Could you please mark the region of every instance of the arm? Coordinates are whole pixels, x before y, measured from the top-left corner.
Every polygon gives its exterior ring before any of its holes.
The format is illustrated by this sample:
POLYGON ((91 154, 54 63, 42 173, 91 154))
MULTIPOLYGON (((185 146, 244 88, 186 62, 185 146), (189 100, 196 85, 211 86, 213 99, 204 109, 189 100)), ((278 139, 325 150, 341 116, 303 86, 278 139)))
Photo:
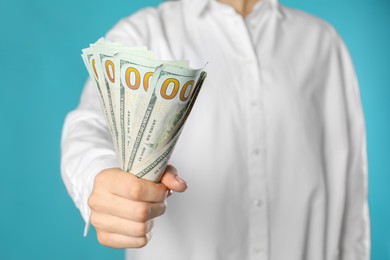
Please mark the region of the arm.
POLYGON ((345 101, 348 118, 349 140, 348 169, 347 177, 345 209, 343 221, 343 231, 340 248, 342 260, 370 260, 370 225, 368 207, 368 173, 366 143, 366 132, 363 111, 361 103, 358 84, 353 65, 347 49, 340 37, 337 35, 338 47, 338 54, 345 87, 345 101))
MULTIPOLYGON (((165 209, 165 200, 169 190, 181 192, 187 188, 186 183, 177 177, 176 171, 172 166, 168 167, 162 178, 161 184, 157 184, 137 178, 131 174, 121 171, 118 167, 118 163, 112 142, 99 101, 97 91, 92 82, 88 81, 83 92, 80 104, 77 109, 71 112, 67 117, 65 121, 62 139, 62 176, 69 193, 80 210, 83 217, 87 224, 85 232, 86 233, 90 222, 95 226, 99 241, 104 245, 116 248, 135 247, 143 247, 148 241, 148 234, 152 226, 150 220, 164 213, 165 209)), ((107 39, 133 45, 143 45, 138 41, 142 41, 143 37, 137 37, 137 32, 128 21, 123 20, 107 35, 107 39)))

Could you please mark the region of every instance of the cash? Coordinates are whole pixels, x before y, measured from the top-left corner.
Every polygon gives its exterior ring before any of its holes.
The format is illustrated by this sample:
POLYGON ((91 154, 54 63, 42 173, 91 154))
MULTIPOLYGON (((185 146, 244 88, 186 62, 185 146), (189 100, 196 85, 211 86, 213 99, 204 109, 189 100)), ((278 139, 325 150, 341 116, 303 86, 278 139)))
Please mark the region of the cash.
POLYGON ((163 61, 155 59, 153 53, 145 47, 129 47, 116 43, 107 41, 102 38, 88 48, 82 50, 82 57, 91 79, 95 83, 99 98, 122 170, 129 172, 139 177, 156 182, 159 182, 182 130, 186 120, 190 113, 207 74, 201 69, 190 68, 188 61, 163 61))

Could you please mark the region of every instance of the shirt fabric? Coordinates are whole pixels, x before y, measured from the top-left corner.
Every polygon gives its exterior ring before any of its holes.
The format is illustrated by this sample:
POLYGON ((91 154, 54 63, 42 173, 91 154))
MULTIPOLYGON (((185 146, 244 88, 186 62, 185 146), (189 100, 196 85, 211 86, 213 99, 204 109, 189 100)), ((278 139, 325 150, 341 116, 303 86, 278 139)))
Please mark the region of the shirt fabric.
MULTIPOLYGON (((163 3, 158 8, 146 8, 120 21, 107 35, 107 39, 133 46, 146 45, 161 59, 188 59, 194 67, 202 67, 207 60, 208 76, 190 115, 170 161, 178 169, 180 176, 188 182, 189 188, 184 194, 175 194, 169 199, 166 213, 155 221, 152 239, 144 249, 126 250, 127 259, 192 260, 368 260, 370 252, 369 223, 367 200, 367 167, 365 126, 357 81, 348 51, 336 31, 326 22, 300 11, 288 8, 273 0, 263 0, 257 4, 251 14, 244 19, 229 6, 212 0, 183 0, 163 3)), ((90 81, 86 84, 79 107, 67 116, 62 138, 62 176, 68 190, 85 221, 88 222, 90 211, 87 200, 91 192, 95 175, 103 169, 119 166, 99 102, 96 88, 90 81)))

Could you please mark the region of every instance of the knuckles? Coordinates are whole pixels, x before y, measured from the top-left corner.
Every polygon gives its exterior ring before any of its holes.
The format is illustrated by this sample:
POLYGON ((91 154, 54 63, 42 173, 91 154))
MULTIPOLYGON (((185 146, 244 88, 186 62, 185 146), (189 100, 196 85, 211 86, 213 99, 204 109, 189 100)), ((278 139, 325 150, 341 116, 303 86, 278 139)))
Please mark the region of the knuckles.
POLYGON ((98 232, 97 235, 98 242, 102 245, 105 246, 112 248, 134 248, 136 247, 138 243, 137 242, 135 246, 133 242, 132 243, 123 241, 119 242, 114 240, 113 237, 114 234, 107 233, 103 232, 98 232))
POLYGON ((134 214, 136 215, 134 216, 137 221, 141 222, 145 222, 150 218, 151 210, 150 206, 146 203, 142 203, 144 204, 139 205, 135 211, 134 214))
MULTIPOLYGON (((124 183, 121 175, 119 179, 117 175, 113 175, 115 169, 106 169, 96 175, 94 181, 94 189, 91 195, 88 199, 88 205, 91 209, 92 212, 90 218, 91 223, 96 229, 98 242, 105 246, 113 248, 141 248, 146 246, 150 240, 152 225, 153 227, 153 218, 164 214, 166 210, 166 189, 158 186, 150 186, 142 180, 137 178, 127 179, 127 176, 124 183), (131 211, 132 219, 138 223, 133 225, 130 234, 126 231, 127 235, 118 236, 118 234, 110 233, 106 232, 107 224, 105 219, 102 219, 102 215, 96 214, 108 208, 107 203, 108 199, 101 200, 101 198, 107 195, 107 190, 104 190, 107 185, 118 188, 123 191, 124 189, 123 185, 128 185, 128 190, 121 193, 125 196, 134 201, 141 202, 131 211), (161 195, 161 202, 156 209, 155 204, 152 212, 152 204, 148 202, 144 202, 144 197, 150 193, 150 189, 157 189, 154 191, 161 195), (127 236, 132 234, 134 236, 127 236)), ((108 193, 112 196, 114 194, 108 193)))
POLYGON ((137 201, 142 201, 142 199, 144 191, 144 186, 141 181, 134 181, 131 185, 130 190, 129 188, 129 193, 130 199, 137 201))
POLYGON ((141 238, 140 237, 137 241, 137 245, 136 243, 135 248, 141 248, 145 247, 148 243, 149 242, 146 236, 141 238))
POLYGON ((104 207, 103 203, 104 203, 105 200, 103 200, 99 199, 99 196, 94 193, 92 193, 90 197, 88 199, 88 205, 92 210, 97 211, 101 211, 104 207))
POLYGON ((145 223, 138 223, 134 229, 134 236, 138 237, 142 237, 146 236, 146 235, 148 232, 148 225, 145 223))
POLYGON ((165 201, 161 203, 161 214, 159 215, 163 215, 165 213, 167 206, 167 205, 166 201, 165 201))
POLYGON ((107 180, 107 176, 109 173, 110 172, 109 169, 104 169, 106 170, 103 170, 96 175, 94 180, 95 184, 96 186, 96 184, 105 183, 107 180))
POLYGON ((105 246, 112 247, 114 247, 114 245, 111 240, 109 234, 102 232, 97 232, 97 238, 99 243, 105 246))
POLYGON ((113 181, 117 178, 118 178, 118 172, 121 170, 118 168, 108 168, 110 169, 105 169, 101 171, 95 176, 94 181, 94 186, 102 186, 107 185, 113 181))
POLYGON ((135 221, 140 222, 147 222, 147 221, 159 216, 163 215, 165 212, 167 207, 165 202, 161 202, 154 210, 154 214, 152 211, 152 206, 148 203, 143 203, 138 206, 133 212, 133 216, 135 221))
POLYGON ((88 206, 92 209, 96 209, 94 208, 98 207, 98 203, 99 203, 97 199, 96 200, 96 195, 95 197, 93 193, 88 199, 88 206))
POLYGON ((96 228, 99 228, 101 225, 100 221, 98 217, 95 216, 97 215, 92 212, 90 216, 90 221, 92 225, 96 228))

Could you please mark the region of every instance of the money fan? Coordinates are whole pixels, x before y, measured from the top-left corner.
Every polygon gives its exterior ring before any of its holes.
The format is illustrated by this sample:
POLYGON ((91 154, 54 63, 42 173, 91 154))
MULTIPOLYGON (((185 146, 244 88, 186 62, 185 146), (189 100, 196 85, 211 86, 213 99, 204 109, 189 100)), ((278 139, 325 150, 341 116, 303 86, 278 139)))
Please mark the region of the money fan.
POLYGON ((82 50, 82 57, 89 73, 97 88, 101 105, 105 115, 107 123, 122 170, 129 172, 139 177, 156 182, 159 182, 186 120, 189 115, 206 76, 206 72, 199 69, 191 69, 187 61, 160 61, 155 59, 152 52, 143 47, 125 47, 118 43, 108 42, 102 38, 88 48, 82 50))

